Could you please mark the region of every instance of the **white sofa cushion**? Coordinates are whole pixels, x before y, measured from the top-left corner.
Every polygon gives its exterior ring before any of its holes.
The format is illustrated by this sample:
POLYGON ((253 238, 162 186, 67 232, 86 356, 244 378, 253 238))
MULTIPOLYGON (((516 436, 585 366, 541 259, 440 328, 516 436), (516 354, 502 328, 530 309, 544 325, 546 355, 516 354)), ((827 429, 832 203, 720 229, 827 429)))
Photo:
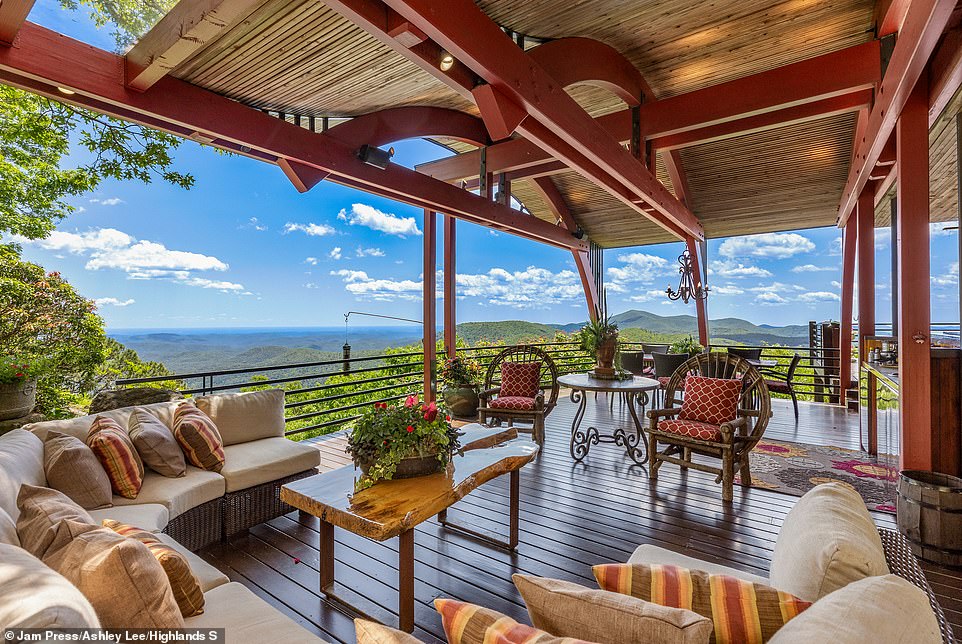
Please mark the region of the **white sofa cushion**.
POLYGON ((16 429, 0 436, 0 506, 11 518, 15 522, 19 516, 17 501, 21 486, 25 484, 41 487, 47 486, 44 471, 44 446, 42 440, 24 429, 16 429))
POLYGON ((855 581, 823 597, 776 632, 768 644, 795 644, 813 642, 830 642, 834 644, 861 644, 874 643, 897 644, 939 644, 943 641, 936 618, 925 593, 909 582, 894 574, 855 581))
POLYGON ((196 399, 196 406, 212 419, 227 446, 266 438, 283 437, 285 429, 284 412, 285 391, 278 389, 260 391, 204 396, 196 399))
POLYGON ((185 557, 201 589, 205 593, 219 586, 229 583, 229 578, 222 572, 182 545, 167 534, 156 534, 157 539, 169 546, 185 557))
POLYGON ((226 628, 225 644, 248 644, 260 642, 295 642, 299 644, 321 643, 325 641, 315 636, 256 596, 240 583, 233 582, 216 587, 205 594, 205 613, 185 620, 187 628, 226 628))
POLYGON ((184 400, 155 403, 136 407, 127 407, 107 411, 94 415, 88 415, 69 419, 53 420, 25 425, 23 429, 30 431, 45 441, 47 432, 52 430, 71 435, 85 441, 93 420, 98 416, 106 417, 114 420, 123 427, 127 428, 129 417, 135 408, 144 409, 162 421, 167 427, 171 427, 173 423, 173 413, 178 404, 185 402, 184 400))
POLYGON ((709 562, 649 544, 644 544, 637 547, 628 560, 628 564, 647 564, 672 565, 691 570, 699 570, 714 575, 726 575, 754 583, 770 585, 770 581, 766 578, 715 563, 709 562))
POLYGON ((16 523, 8 513, 4 509, 0 508, 0 543, 8 544, 16 546, 20 546, 19 538, 16 532, 16 523))
POLYGON ((829 483, 816 486, 799 499, 784 520, 775 545, 770 571, 770 585, 807 601, 812 602, 852 582, 871 576, 885 575, 889 573, 880 537, 860 495, 850 486, 840 483, 829 483))
POLYGON ((285 477, 317 467, 320 462, 320 452, 313 446, 275 437, 257 440, 225 447, 225 464, 220 473, 226 480, 226 492, 233 492, 285 477))
POLYGON ((165 529, 169 521, 169 511, 165 505, 157 503, 143 503, 134 505, 116 506, 88 512, 97 525, 102 525, 103 520, 110 519, 129 525, 134 526, 149 532, 159 532, 165 529))
POLYGON ((78 589, 65 578, 21 548, 7 544, 0 544, 0 631, 10 628, 64 629, 69 628, 99 628, 100 624, 94 608, 78 589))
POLYGON ((136 499, 127 499, 114 494, 113 500, 114 506, 121 506, 154 503, 167 506, 170 521, 183 513, 206 502, 222 497, 225 493, 225 479, 217 473, 207 471, 188 465, 185 476, 177 478, 169 478, 152 471, 145 473, 143 485, 136 499))

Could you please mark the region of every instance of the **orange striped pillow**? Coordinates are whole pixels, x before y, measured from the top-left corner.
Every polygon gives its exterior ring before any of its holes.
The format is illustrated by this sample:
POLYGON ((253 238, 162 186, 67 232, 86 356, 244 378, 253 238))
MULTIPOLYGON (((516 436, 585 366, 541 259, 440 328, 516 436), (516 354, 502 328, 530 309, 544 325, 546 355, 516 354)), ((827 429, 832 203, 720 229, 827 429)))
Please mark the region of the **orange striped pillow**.
POLYGON ((97 457, 107 474, 114 492, 122 497, 132 499, 136 498, 143 484, 144 468, 142 461, 125 429, 112 419, 98 415, 92 423, 86 439, 87 444, 97 457))
POLYGON ((591 644, 582 640, 558 637, 518 622, 493 610, 454 600, 437 598, 434 602, 436 610, 440 613, 448 644, 591 644))
POLYGON ((173 433, 189 462, 197 467, 210 471, 219 472, 223 467, 225 460, 223 440, 216 426, 210 418, 191 403, 181 403, 175 410, 173 421, 173 433))
POLYGON ((628 595, 665 606, 687 609, 713 620, 714 628, 710 644, 760 644, 769 640, 780 627, 812 605, 788 593, 763 585, 724 575, 715 575, 671 565, 648 564, 607 564, 593 567, 594 576, 602 589, 628 595))

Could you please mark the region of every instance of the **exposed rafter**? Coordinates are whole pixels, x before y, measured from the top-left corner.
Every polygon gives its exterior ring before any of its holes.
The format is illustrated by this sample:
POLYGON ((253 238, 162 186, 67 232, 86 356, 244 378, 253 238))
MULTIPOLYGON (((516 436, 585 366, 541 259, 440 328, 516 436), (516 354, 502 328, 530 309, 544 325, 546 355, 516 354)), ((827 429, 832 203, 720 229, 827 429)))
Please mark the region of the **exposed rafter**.
POLYGON ((956 26, 945 33, 929 64, 929 122, 930 128, 942 113, 962 85, 962 27, 956 26))
POLYGON ((129 87, 143 92, 180 64, 188 60, 263 4, 267 0, 180 0, 171 10, 132 47, 125 57, 125 67, 126 81, 129 87))
POLYGON ((0 3, 0 45, 9 45, 13 43, 20 28, 24 23, 36 0, 2 0, 0 3))
POLYGON ((571 213, 563 195, 551 179, 547 177, 535 178, 531 183, 532 187, 536 190, 546 203, 558 222, 566 228, 573 232, 578 229, 578 225, 571 213))
POLYGON ((355 150, 325 133, 314 133, 169 76, 162 78, 149 92, 136 92, 124 86, 122 58, 30 23, 24 25, 14 47, 0 48, 0 81, 59 100, 186 137, 204 140, 209 144, 274 163, 286 158, 303 175, 303 166, 330 174, 330 180, 416 206, 441 211, 453 216, 563 248, 583 248, 587 245, 559 227, 392 163, 384 170, 364 164, 355 155, 355 150), (57 87, 69 88, 75 94, 63 95, 57 87))
MULTIPOLYGON (((872 89, 880 79, 880 50, 877 40, 867 43, 663 100, 652 100, 641 105, 639 111, 645 137, 657 148, 661 139, 669 149, 677 147, 670 142, 689 138, 694 145, 702 135, 710 138, 717 132, 733 133, 758 127, 768 119, 779 118, 792 119, 801 118, 802 106, 811 104, 807 117, 820 108, 825 116, 833 113, 847 101, 862 101, 865 95, 862 91, 872 89), (785 109, 780 115, 762 116, 785 109)), ((494 145, 487 150, 487 167, 494 172, 519 170, 554 161, 550 155, 522 138, 494 145)), ((419 165, 417 170, 446 181, 459 180, 476 173, 479 161, 477 151, 419 165)), ((630 141, 632 124, 630 109, 598 117, 595 121, 620 142, 630 141)))
POLYGON ((484 146, 491 143, 482 120, 461 111, 437 107, 398 107, 370 113, 350 119, 327 130, 327 134, 350 146, 357 147, 364 144, 379 146, 387 145, 404 139, 432 137, 453 139, 479 146, 484 146))
POLYGON ((648 94, 651 100, 650 90, 640 73, 622 54, 609 45, 589 38, 569 37, 546 42, 526 52, 555 80, 565 87, 581 83, 593 85, 607 90, 615 94, 629 106, 639 106, 643 94, 648 94))
POLYGON ((922 74, 944 31, 956 4, 955 0, 914 0, 907 11, 887 68, 856 153, 843 191, 839 209, 838 225, 843 227, 855 208, 859 195, 870 179, 870 175, 895 128, 899 115, 922 74))

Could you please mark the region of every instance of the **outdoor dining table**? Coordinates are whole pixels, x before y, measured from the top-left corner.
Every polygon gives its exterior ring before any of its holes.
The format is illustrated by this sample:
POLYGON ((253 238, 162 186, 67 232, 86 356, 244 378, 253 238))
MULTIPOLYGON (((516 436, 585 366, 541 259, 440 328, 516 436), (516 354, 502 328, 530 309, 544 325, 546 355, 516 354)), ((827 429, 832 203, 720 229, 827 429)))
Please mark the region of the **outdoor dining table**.
POLYGON ((761 367, 774 367, 778 365, 777 360, 769 359, 749 359, 746 361, 756 368, 761 367))
POLYGON ((649 398, 648 392, 658 391, 659 381, 638 376, 623 380, 610 380, 596 378, 587 373, 576 373, 562 376, 558 379, 559 384, 570 389, 570 399, 578 405, 572 424, 569 448, 571 455, 575 462, 579 462, 587 456, 591 447, 601 442, 612 443, 625 448, 628 456, 637 464, 641 465, 648 461, 645 431, 635 409, 636 398, 640 397, 641 406, 647 405, 649 398), (628 409, 634 428, 617 428, 610 434, 602 434, 597 427, 593 426, 582 429, 581 424, 585 414, 586 406, 587 392, 602 392, 611 395, 621 394, 626 397, 628 409))

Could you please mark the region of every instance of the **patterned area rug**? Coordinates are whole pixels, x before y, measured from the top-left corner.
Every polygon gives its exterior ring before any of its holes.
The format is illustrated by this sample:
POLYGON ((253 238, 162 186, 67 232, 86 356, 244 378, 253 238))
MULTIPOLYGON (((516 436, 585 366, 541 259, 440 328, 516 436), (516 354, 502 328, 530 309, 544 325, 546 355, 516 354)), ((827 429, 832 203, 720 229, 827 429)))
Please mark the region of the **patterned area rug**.
POLYGON ((897 471, 864 452, 831 446, 820 446, 762 439, 751 454, 752 486, 775 491, 794 496, 801 496, 818 484, 833 481, 839 481, 850 485, 861 495, 869 509, 891 513, 895 512, 894 486, 890 484, 897 479, 897 471))

